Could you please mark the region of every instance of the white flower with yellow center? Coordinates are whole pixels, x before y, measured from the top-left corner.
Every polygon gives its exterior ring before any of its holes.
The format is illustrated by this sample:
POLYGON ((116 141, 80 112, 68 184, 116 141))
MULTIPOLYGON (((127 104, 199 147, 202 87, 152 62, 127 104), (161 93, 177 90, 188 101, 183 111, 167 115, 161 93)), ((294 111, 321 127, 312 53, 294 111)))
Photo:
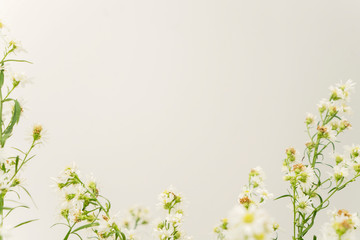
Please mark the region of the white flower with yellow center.
POLYGON ((326 111, 328 109, 331 104, 328 99, 321 99, 319 103, 317 104, 319 112, 322 113, 326 111))
POLYGON ((296 206, 297 210, 303 213, 310 213, 312 212, 314 208, 312 206, 312 200, 308 197, 310 196, 305 195, 304 193, 300 192, 296 200, 296 206))
POLYGON ((339 88, 337 87, 331 86, 329 87, 331 94, 331 99, 337 101, 335 100, 344 99, 343 91, 339 88))
POLYGON ((254 206, 251 206, 247 209, 241 205, 234 208, 231 212, 229 218, 229 222, 227 234, 226 239, 231 240, 240 240, 244 239, 255 240, 261 239, 262 240, 267 240, 271 239, 272 227, 272 221, 264 211, 254 206))
POLYGON ((325 223, 322 229, 323 237, 324 240, 355 240, 355 231, 358 227, 359 229, 360 221, 360 220, 356 213, 352 214, 347 211, 348 210, 335 210, 331 212, 330 211, 331 218, 330 223, 325 223))
POLYGON ((355 84, 356 85, 350 78, 349 80, 347 80, 344 84, 342 80, 341 82, 336 85, 338 89, 339 88, 342 91, 343 99, 347 101, 349 100, 350 91, 351 93, 354 89, 355 84))
POLYGON ((257 188, 257 192, 262 199, 265 200, 271 199, 273 198, 273 194, 268 192, 269 191, 263 188, 259 188, 258 190, 257 188))
POLYGON ((314 125, 315 121, 315 119, 316 119, 314 115, 310 113, 307 113, 305 120, 305 123, 309 126, 310 126, 314 125))
POLYGON ((333 177, 336 181, 336 182, 342 179, 343 178, 345 178, 349 176, 349 170, 345 164, 341 164, 334 166, 333 171, 333 177))

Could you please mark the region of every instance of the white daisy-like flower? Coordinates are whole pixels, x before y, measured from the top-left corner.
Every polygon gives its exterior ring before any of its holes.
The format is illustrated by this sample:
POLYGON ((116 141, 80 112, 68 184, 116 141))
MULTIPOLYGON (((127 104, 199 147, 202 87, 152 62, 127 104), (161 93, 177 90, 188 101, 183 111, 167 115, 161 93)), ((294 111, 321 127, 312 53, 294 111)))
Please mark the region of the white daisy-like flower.
POLYGON ((170 187, 159 195, 159 200, 161 204, 165 204, 170 203, 174 200, 175 196, 173 187, 171 185, 170 187))
POLYGON ((305 119, 305 123, 310 126, 314 125, 316 118, 313 114, 309 113, 308 112, 305 119))
POLYGON ((329 88, 331 92, 331 99, 334 100, 344 99, 343 91, 339 88, 338 87, 330 86, 329 88))
POLYGON ((354 158, 360 157, 360 145, 356 145, 352 144, 352 146, 344 146, 345 151, 348 152, 351 157, 354 158))
POLYGON ((241 205, 237 205, 231 212, 228 219, 229 219, 228 230, 226 234, 226 239, 232 240, 249 239, 260 239, 267 240, 271 239, 272 229, 272 220, 268 216, 265 211, 254 206, 251 206, 247 209, 241 205))
POLYGON ((23 52, 27 52, 26 51, 23 47, 21 42, 16 40, 10 40, 9 42, 8 40, 8 45, 11 50, 12 48, 12 52, 15 54, 18 54, 23 52))
POLYGON ((324 224, 322 229, 323 239, 326 240, 355 240, 355 231, 359 226, 360 222, 359 218, 356 214, 352 214, 350 213, 346 210, 334 210, 330 212, 331 218, 329 223, 324 224))
POLYGON ((13 86, 20 86, 24 87, 28 84, 31 83, 30 78, 24 73, 15 73, 10 71, 6 71, 7 75, 7 76, 11 81, 13 86))
POLYGON ((261 176, 254 176, 250 177, 250 185, 255 188, 262 186, 264 184, 263 179, 261 176))
POLYGON ((303 194, 305 193, 300 192, 296 200, 297 201, 296 206, 299 211, 305 214, 311 213, 312 212, 314 208, 312 206, 312 200, 308 197, 310 196, 303 194))
POLYGON ((109 214, 111 215, 110 216, 102 215, 99 219, 99 225, 95 227, 94 228, 98 231, 98 235, 105 235, 110 232, 111 232, 114 226, 114 225, 119 226, 121 226, 117 223, 119 223, 118 214, 114 215, 109 214))
POLYGON ((182 221, 183 217, 183 214, 181 212, 177 212, 175 213, 169 214, 166 218, 167 221, 173 224, 178 224, 182 221))
POLYGON ((266 200, 271 199, 273 198, 273 194, 268 192, 269 191, 264 188, 260 188, 256 190, 258 191, 257 192, 262 199, 266 200))
POLYGON ((155 237, 159 238, 161 240, 173 239, 171 237, 173 233, 174 230, 171 224, 169 228, 164 227, 162 228, 156 227, 158 228, 154 228, 154 231, 155 237))
POLYGON ((341 103, 340 107, 339 108, 339 112, 345 113, 348 114, 352 114, 353 112, 351 107, 345 103, 341 103))
POLYGON ((72 175, 80 175, 80 171, 79 171, 77 166, 74 161, 71 166, 66 167, 65 170, 62 171, 56 179, 57 184, 58 183, 62 183, 65 184, 72 175))
POLYGON ((326 110, 328 109, 331 104, 329 100, 324 98, 325 99, 321 99, 319 103, 317 104, 319 112, 322 113, 326 110))
POLYGON ((299 174, 299 181, 300 185, 305 191, 309 190, 312 186, 314 181, 315 181, 315 174, 313 168, 309 166, 306 166, 304 170, 299 174))
POLYGON ((337 85, 336 84, 337 88, 341 89, 341 90, 343 93, 343 99, 347 101, 349 100, 349 96, 350 92, 352 92, 354 90, 354 86, 357 84, 350 79, 345 82, 345 84, 342 80, 337 85))
POLYGON ((131 229, 130 230, 125 228, 124 230, 123 228, 123 233, 125 234, 126 238, 126 239, 131 240, 135 240, 139 239, 137 238, 135 230, 131 229))
POLYGON ((333 172, 333 178, 337 181, 338 181, 343 178, 345 178, 349 176, 349 170, 345 164, 340 164, 335 166, 334 165, 333 172))
POLYGON ((329 154, 330 156, 330 158, 334 159, 334 160, 336 164, 337 165, 346 161, 346 157, 345 159, 344 155, 337 153, 333 153, 333 152, 329 154))

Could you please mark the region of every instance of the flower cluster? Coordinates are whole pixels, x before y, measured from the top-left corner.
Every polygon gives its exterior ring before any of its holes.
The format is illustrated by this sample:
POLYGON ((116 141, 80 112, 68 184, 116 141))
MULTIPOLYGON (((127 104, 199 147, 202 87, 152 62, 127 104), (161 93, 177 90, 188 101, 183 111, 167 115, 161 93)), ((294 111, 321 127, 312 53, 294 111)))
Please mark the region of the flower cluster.
POLYGON ((322 231, 324 240, 347 240, 354 239, 354 235, 355 231, 360 225, 360 220, 357 214, 351 214, 346 210, 341 209, 343 210, 336 210, 331 212, 331 218, 330 223, 328 223, 324 224, 322 231))
POLYGON ((252 204, 258 205, 262 203, 266 200, 273 198, 273 194, 269 193, 265 187, 264 180, 265 180, 265 176, 264 172, 261 167, 257 167, 252 169, 251 170, 249 174, 249 179, 248 184, 244 186, 242 191, 239 195, 239 199, 238 200, 241 205, 245 206, 245 208, 249 208, 252 204))
POLYGON ((264 183, 265 175, 263 171, 260 167, 257 167, 250 170, 248 184, 244 186, 242 191, 239 196, 239 204, 231 212, 228 218, 222 219, 220 225, 213 228, 218 240, 238 240, 243 239, 256 240, 260 240, 272 239, 276 232, 278 225, 274 222, 272 220, 260 206, 262 204, 268 199, 272 198, 272 194, 267 191, 264 183))
POLYGON ((128 232, 128 236, 120 230, 121 222, 119 218, 115 215, 112 215, 110 211, 111 205, 109 200, 99 194, 99 192, 96 181, 92 177, 85 184, 82 179, 79 171, 75 165, 66 168, 55 181, 57 189, 61 196, 62 200, 61 204, 60 215, 64 218, 66 222, 65 224, 69 229, 65 238, 66 240, 71 234, 79 236, 79 230, 88 229, 88 234, 90 234, 92 238, 99 239, 120 240, 133 239, 133 235, 128 232))
POLYGON ((283 172, 285 172, 284 180, 290 182, 292 186, 294 186, 298 184, 302 190, 304 192, 308 191, 312 186, 315 179, 314 169, 310 166, 305 164, 301 161, 300 162, 299 157, 296 150, 293 147, 286 149, 286 157, 283 162, 283 172))
POLYGON ((308 114, 305 120, 307 131, 311 140, 311 141, 306 143, 307 151, 318 150, 317 147, 321 141, 325 140, 327 141, 334 142, 337 136, 345 130, 351 128, 349 121, 344 118, 343 114, 347 114, 351 112, 351 108, 347 105, 350 98, 350 94, 353 89, 355 84, 350 80, 344 82, 346 83, 341 82, 335 86, 330 86, 330 95, 329 99, 322 99, 317 106, 320 117, 320 121, 316 121, 316 117, 309 113, 308 114), (310 130, 316 126, 316 138, 311 137, 310 130))
POLYGON ((338 135, 346 130, 351 128, 351 123, 343 116, 352 110, 348 105, 351 91, 353 90, 354 84, 350 79, 344 83, 342 82, 334 86, 330 87, 330 95, 329 99, 322 99, 318 105, 319 120, 313 115, 308 113, 305 119, 306 129, 310 140, 305 145, 304 155, 300 157, 298 151, 293 148, 286 149, 286 156, 283 162, 284 180, 289 181, 291 190, 287 194, 280 197, 290 197, 291 199, 294 216, 293 229, 294 233, 293 237, 297 239, 302 239, 311 228, 319 211, 327 207, 330 199, 334 194, 342 189, 360 175, 360 167, 357 153, 359 148, 356 146, 351 147, 346 154, 342 155, 332 153, 335 162, 325 162, 325 152, 330 145, 335 152, 335 145, 338 135), (324 174, 321 174, 323 167, 331 167, 332 171, 329 177, 324 179, 324 174), (333 186, 325 195, 322 190, 330 187, 333 186))
POLYGON ((346 180, 358 177, 360 174, 360 158, 359 154, 360 150, 360 146, 356 145, 352 145, 354 146, 346 146, 345 149, 346 149, 344 154, 343 155, 336 153, 332 154, 335 163, 333 168, 333 172, 331 175, 333 179, 337 184, 346 180))
MULTIPOLYGON (((15 90, 19 86, 23 86, 29 80, 23 73, 13 73, 9 70, 11 62, 29 62, 25 60, 16 59, 18 54, 24 51, 20 42, 14 40, 10 40, 10 36, 9 31, 5 24, 0 20, 0 48, 4 50, 3 55, 0 59, 0 153, 1 151, 0 161, 0 240, 5 237, 7 230, 11 230, 4 221, 9 214, 16 208, 30 208, 26 205, 13 200, 11 194, 15 194, 17 201, 21 196, 20 191, 24 190, 24 193, 31 196, 22 183, 25 181, 21 178, 21 171, 27 163, 36 156, 32 154, 32 150, 42 142, 44 130, 41 125, 34 126, 31 136, 31 144, 28 149, 24 151, 14 147, 7 147, 6 143, 11 136, 13 136, 15 127, 19 122, 24 109, 21 101, 14 96, 15 90), (17 152, 10 152, 15 149, 17 152)), ((15 226, 15 228, 35 220, 27 220, 15 226)))
POLYGON ((180 193, 178 193, 171 187, 166 190, 159 195, 159 200, 162 207, 166 212, 165 218, 159 222, 154 230, 155 235, 158 239, 163 240, 175 240, 192 239, 184 233, 181 228, 184 214, 182 205, 183 203, 183 198, 180 193))

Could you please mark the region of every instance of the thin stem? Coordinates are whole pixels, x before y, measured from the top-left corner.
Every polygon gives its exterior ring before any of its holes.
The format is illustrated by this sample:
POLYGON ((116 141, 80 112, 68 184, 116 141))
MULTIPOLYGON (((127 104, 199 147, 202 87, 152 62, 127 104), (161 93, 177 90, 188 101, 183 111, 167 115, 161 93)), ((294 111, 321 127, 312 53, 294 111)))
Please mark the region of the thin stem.
POLYGON ((0 101, 5 102, 6 101, 8 97, 12 92, 15 88, 15 86, 13 86, 13 88, 7 93, 8 94, 4 97, 5 98, 0 101))
POLYGON ((293 239, 296 240, 296 184, 297 183, 293 184, 293 239))
POLYGON ((29 149, 26 153, 23 160, 18 168, 15 172, 11 179, 8 181, 11 182, 13 180, 22 167, 27 161, 27 158, 32 150, 36 145, 35 140, 33 140, 33 141, 30 148, 29 149))

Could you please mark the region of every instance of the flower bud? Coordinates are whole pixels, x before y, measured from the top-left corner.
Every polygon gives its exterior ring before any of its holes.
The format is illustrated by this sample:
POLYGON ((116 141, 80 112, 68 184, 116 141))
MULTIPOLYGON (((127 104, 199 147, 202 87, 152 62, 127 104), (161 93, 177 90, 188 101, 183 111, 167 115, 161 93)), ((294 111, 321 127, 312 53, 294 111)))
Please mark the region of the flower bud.
POLYGON ((43 129, 44 128, 40 125, 35 125, 33 128, 33 140, 36 141, 40 140, 42 136, 41 134, 43 129))

